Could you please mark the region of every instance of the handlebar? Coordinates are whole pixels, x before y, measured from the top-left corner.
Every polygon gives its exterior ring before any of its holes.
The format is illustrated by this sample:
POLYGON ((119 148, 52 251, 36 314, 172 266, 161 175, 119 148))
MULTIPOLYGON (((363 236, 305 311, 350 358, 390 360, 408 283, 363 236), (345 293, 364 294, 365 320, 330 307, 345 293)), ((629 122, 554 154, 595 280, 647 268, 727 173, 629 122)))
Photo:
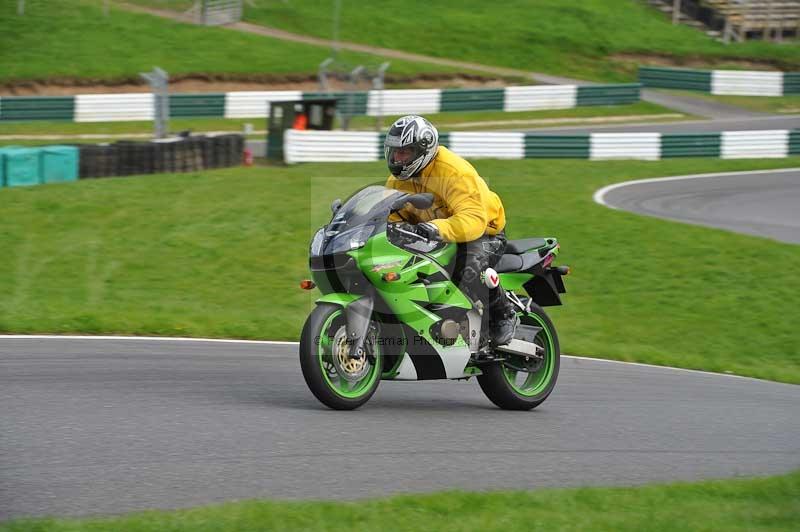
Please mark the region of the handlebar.
POLYGON ((423 236, 413 232, 402 229, 396 225, 392 228, 396 231, 405 235, 413 237, 419 240, 421 240, 427 243, 431 243, 431 240, 423 236))

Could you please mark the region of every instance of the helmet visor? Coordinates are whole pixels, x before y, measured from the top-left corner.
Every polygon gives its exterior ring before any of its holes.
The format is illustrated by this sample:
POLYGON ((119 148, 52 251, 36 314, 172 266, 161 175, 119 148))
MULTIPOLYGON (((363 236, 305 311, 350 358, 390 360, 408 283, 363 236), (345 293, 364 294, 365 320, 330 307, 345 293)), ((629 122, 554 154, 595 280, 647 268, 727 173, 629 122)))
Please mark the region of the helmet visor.
POLYGON ((410 145, 409 146, 397 147, 387 146, 385 155, 387 162, 391 165, 405 166, 410 164, 423 154, 423 150, 416 146, 410 145))

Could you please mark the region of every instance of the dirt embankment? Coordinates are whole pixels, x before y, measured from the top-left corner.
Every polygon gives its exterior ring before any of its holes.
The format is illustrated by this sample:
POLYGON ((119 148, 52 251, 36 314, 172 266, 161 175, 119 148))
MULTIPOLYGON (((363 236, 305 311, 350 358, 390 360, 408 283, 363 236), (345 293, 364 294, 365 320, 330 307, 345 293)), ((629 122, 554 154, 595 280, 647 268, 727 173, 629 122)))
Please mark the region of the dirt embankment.
MULTIPOLYGON (((320 90, 320 85, 315 75, 238 74, 214 75, 200 73, 173 76, 170 80, 170 91, 177 93, 195 93, 284 90, 316 91, 320 90)), ((51 96, 85 94, 124 93, 151 92, 149 86, 142 80, 134 78, 122 78, 115 80, 107 80, 72 78, 54 78, 45 80, 18 81, 0 84, 0 95, 13 96, 51 96)), ((467 74, 443 74, 430 73, 411 76, 387 76, 385 83, 387 88, 482 88, 501 87, 520 82, 514 79, 467 74)), ((346 81, 330 79, 330 85, 333 90, 353 90, 354 86, 346 81)), ((360 83, 354 87, 358 90, 368 90, 372 88, 369 83, 360 83)))
POLYGON ((722 67, 752 70, 779 71, 800 70, 800 65, 793 65, 778 60, 764 59, 743 59, 719 57, 699 56, 694 57, 690 56, 684 57, 647 53, 620 53, 611 55, 610 59, 626 63, 637 65, 708 69, 713 69, 722 67))

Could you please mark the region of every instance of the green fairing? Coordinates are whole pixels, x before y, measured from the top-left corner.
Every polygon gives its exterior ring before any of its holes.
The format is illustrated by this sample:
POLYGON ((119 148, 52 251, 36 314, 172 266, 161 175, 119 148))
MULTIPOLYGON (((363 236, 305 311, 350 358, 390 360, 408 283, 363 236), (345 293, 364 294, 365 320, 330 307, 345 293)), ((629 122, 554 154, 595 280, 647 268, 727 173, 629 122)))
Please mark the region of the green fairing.
MULTIPOLYGON (((394 313, 420 336, 426 338, 431 344, 436 345, 429 331, 431 325, 440 320, 440 316, 424 308, 425 303, 437 303, 469 310, 473 306, 463 293, 449 280, 432 283, 426 286, 419 281, 420 277, 431 276, 441 271, 441 266, 418 254, 412 264, 408 264, 415 255, 390 243, 385 232, 373 236, 364 247, 353 253, 362 271, 394 313), (382 277, 391 271, 400 274, 400 279, 392 282, 384 281, 382 277), (397 262, 394 266, 372 271, 378 265, 391 265, 397 262)), ((449 245, 429 255, 444 266, 455 256, 456 245, 449 245)), ((466 345, 460 337, 455 345, 466 345)))
POLYGON ((522 289, 524 284, 534 277, 534 275, 529 273, 500 273, 499 275, 501 287, 506 290, 511 290, 513 291, 522 289))
POLYGON ((356 300, 362 297, 361 295, 350 294, 346 293, 328 293, 317 299, 316 302, 318 304, 323 303, 327 303, 336 304, 345 307, 347 306, 356 300))
MULTIPOLYGON (((469 310, 472 306, 465 295, 450 280, 433 282, 427 286, 419 282, 420 276, 431 276, 441 271, 441 266, 418 254, 414 263, 405 267, 415 255, 408 251, 390 243, 385 232, 375 235, 361 248, 347 253, 353 257, 364 275, 393 312, 419 335, 436 345, 428 329, 442 317, 424 308, 427 303, 437 303, 469 310), (382 277, 391 271, 400 274, 400 279, 392 282, 384 281, 382 277)), ((318 299, 317 303, 334 303, 345 307, 362 296, 342 293, 329 293, 318 299)), ((428 255, 444 265, 454 258, 456 251, 456 244, 450 244, 428 255)), ((467 345, 460 337, 454 345, 467 345)))

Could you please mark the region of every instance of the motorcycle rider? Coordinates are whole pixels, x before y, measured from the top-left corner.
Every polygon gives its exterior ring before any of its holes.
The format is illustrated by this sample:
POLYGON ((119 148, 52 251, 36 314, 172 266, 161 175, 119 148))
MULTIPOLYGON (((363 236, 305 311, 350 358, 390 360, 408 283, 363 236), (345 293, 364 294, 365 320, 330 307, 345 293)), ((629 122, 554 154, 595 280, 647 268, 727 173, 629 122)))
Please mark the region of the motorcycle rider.
POLYGON ((491 340, 495 346, 511 342, 517 322, 515 309, 500 286, 490 289, 483 276, 486 269, 494 267, 503 255, 506 245, 504 208, 498 195, 490 190, 487 184, 470 163, 438 143, 438 131, 427 119, 416 115, 407 115, 396 120, 388 130, 384 144, 384 154, 391 174, 386 182, 387 187, 410 193, 431 192, 435 199, 430 209, 420 210, 408 205, 390 217, 390 222, 399 222, 401 227, 424 237, 458 243, 453 280, 478 306, 489 309, 491 340))

